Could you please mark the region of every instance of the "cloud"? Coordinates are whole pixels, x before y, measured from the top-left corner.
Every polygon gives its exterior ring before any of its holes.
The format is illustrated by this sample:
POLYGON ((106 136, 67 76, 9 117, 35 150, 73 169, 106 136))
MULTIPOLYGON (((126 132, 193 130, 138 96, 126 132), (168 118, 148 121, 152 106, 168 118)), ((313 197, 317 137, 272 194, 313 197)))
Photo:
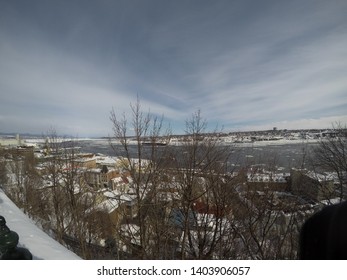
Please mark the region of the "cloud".
MULTIPOLYGON (((232 50, 216 57, 216 63, 202 69, 197 77, 200 81, 196 82, 200 86, 199 90, 206 93, 200 100, 204 109, 208 111, 209 115, 215 116, 228 124, 232 124, 233 120, 246 123, 260 120, 267 121, 276 119, 282 120, 307 117, 309 112, 315 111, 315 116, 322 114, 334 115, 338 113, 342 114, 346 111, 347 107, 343 100, 346 95, 346 85, 344 75, 347 69, 346 61, 347 53, 345 49, 347 34, 339 28, 327 33, 320 34, 312 38, 310 28, 306 32, 310 39, 286 45, 286 52, 278 54, 276 50, 283 40, 288 42, 296 40, 284 37, 280 40, 283 28, 280 22, 269 40, 257 42, 238 50, 232 50), (340 104, 339 113, 333 110, 340 104)), ((297 32, 292 32, 294 37, 301 29, 297 32)))
POLYGON ((347 115, 337 115, 339 116, 334 116, 306 119, 304 118, 295 120, 287 121, 270 122, 265 124, 251 125, 247 126, 243 126, 242 129, 250 131, 259 130, 270 130, 274 127, 281 129, 326 129, 336 127, 337 124, 341 124, 344 127, 347 123, 347 115))
POLYGON ((252 1, 219 1, 215 3, 208 1, 175 1, 165 4, 160 1, 101 2, 78 5, 78 1, 68 5, 58 1, 53 7, 40 0, 29 6, 7 3, 0 14, 0 90, 1 130, 19 130, 41 132, 54 125, 71 134, 108 134, 111 130, 108 117, 112 107, 121 112, 129 112, 129 104, 139 98, 145 111, 149 108, 152 113, 165 116, 179 132, 183 132, 184 122, 197 108, 201 109, 203 116, 212 124, 218 123, 227 129, 257 127, 289 123, 293 125, 315 124, 314 120, 344 118, 347 107, 345 74, 347 70, 347 21, 345 15, 347 4, 343 1, 334 1, 334 4, 312 0, 283 2, 269 0, 259 4, 252 1))

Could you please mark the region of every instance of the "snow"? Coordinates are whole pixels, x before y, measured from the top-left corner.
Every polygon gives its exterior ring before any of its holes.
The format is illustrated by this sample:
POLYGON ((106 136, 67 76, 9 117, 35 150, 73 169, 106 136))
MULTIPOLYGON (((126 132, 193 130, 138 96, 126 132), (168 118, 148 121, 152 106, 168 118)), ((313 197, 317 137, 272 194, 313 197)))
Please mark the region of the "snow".
POLYGON ((102 211, 105 210, 109 213, 111 213, 116 210, 119 206, 119 204, 117 200, 112 200, 108 199, 98 204, 98 205, 96 209, 98 209, 102 211))
POLYGON ((81 258, 63 246, 41 230, 6 196, 4 192, 0 188, 0 215, 5 217, 8 227, 19 234, 19 242, 18 246, 26 248, 32 253, 34 260, 77 260, 81 258))

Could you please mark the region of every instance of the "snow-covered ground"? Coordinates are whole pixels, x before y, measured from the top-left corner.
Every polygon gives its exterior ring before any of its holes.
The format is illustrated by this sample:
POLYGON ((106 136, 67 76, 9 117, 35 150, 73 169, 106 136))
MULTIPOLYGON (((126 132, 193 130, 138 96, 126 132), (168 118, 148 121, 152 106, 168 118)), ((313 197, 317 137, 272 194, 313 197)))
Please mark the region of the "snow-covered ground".
POLYGON ((19 242, 18 246, 26 248, 31 252, 34 260, 77 260, 81 258, 63 246, 41 230, 6 196, 4 192, 0 188, 0 215, 5 217, 8 227, 19 234, 19 242))

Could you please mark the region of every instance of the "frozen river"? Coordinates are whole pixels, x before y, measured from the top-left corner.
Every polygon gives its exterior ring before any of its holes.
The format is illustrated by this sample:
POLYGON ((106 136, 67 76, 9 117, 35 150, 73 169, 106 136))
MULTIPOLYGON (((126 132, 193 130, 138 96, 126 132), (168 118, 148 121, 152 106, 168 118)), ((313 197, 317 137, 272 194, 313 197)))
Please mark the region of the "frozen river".
MULTIPOLYGON (((264 164, 272 167, 275 166, 280 170, 289 171, 290 168, 294 167, 298 168, 307 167, 310 162, 313 152, 314 147, 318 144, 314 143, 301 142, 289 143, 288 142, 282 143, 278 142, 278 144, 274 143, 237 144, 235 145, 230 145, 232 152, 229 163, 230 167, 238 168, 239 167, 264 164)), ((121 151, 120 146, 116 145, 117 151, 113 150, 108 141, 109 140, 99 139, 97 140, 84 140, 79 143, 82 152, 98 153, 110 156, 124 156, 124 153, 121 151)), ((182 150, 182 146, 170 146, 178 157, 182 150)), ((136 157, 135 146, 132 147, 132 157, 136 157)), ((165 147, 157 147, 160 149, 165 149, 165 147)))

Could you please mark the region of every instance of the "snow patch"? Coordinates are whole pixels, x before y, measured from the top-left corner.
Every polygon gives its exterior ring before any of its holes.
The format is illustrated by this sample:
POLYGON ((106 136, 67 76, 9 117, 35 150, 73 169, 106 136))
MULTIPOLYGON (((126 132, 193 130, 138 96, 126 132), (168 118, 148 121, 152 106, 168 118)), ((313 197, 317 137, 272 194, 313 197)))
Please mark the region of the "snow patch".
POLYGON ((34 260, 75 260, 82 259, 74 253, 70 251, 41 230, 6 196, 4 192, 0 188, 0 215, 4 216, 8 227, 19 235, 19 242, 18 246, 26 248, 32 253, 34 260))

